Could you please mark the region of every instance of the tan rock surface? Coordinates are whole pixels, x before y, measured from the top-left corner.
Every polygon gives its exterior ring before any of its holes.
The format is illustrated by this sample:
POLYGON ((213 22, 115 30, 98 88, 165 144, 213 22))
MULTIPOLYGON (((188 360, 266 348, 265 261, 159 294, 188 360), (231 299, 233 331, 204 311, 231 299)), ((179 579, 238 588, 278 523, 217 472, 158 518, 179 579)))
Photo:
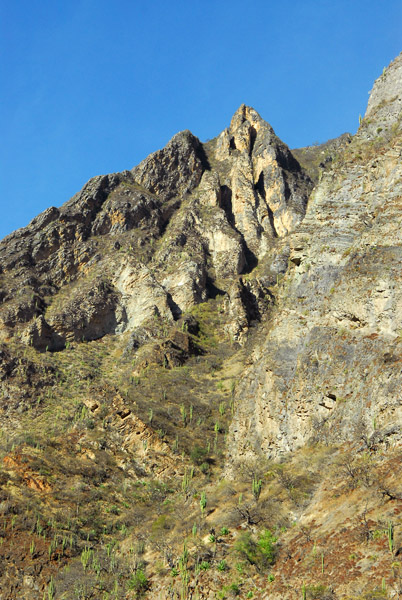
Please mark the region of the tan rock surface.
MULTIPOLYGON (((374 433, 373 422, 380 430, 395 427, 394 440, 400 441, 402 416, 399 393, 402 382, 400 371, 402 310, 401 262, 402 258, 401 241, 402 153, 399 112, 394 114, 394 138, 372 158, 370 142, 362 146, 359 135, 350 147, 353 154, 355 144, 359 157, 337 165, 325 175, 310 199, 304 220, 288 238, 291 250, 288 272, 281 282, 273 320, 266 332, 264 343, 254 349, 253 364, 249 366, 238 389, 238 410, 231 427, 230 451, 232 464, 259 455, 278 457, 303 445, 316 434, 335 443, 353 438, 360 426, 368 437, 374 433)), ((369 105, 370 113, 376 104, 394 93, 400 67, 400 56, 389 68, 388 74, 377 82, 369 105)))

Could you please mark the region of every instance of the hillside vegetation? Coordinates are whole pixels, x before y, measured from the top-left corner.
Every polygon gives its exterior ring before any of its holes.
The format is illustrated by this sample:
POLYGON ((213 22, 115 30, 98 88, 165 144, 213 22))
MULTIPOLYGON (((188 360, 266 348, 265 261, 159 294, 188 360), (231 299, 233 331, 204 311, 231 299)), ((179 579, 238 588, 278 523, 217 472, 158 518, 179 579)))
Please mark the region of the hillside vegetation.
POLYGON ((366 114, 355 136, 343 135, 320 146, 290 150, 253 108, 242 105, 220 136, 204 144, 186 130, 131 170, 93 178, 63 207, 49 209, 0 242, 0 558, 0 600, 230 599, 281 600, 366 600, 399 598, 402 594, 402 464, 401 460, 402 308, 402 133, 401 128, 402 58, 400 54, 374 84, 366 114))

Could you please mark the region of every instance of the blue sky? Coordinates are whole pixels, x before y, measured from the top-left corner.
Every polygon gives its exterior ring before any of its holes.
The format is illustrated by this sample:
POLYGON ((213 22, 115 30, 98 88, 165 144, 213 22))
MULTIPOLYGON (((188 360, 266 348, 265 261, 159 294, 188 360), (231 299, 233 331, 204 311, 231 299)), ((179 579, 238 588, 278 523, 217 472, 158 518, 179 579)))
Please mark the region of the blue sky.
POLYGON ((176 132, 188 128, 204 142, 228 126, 232 115, 242 102, 253 106, 291 148, 333 138, 345 131, 356 132, 359 114, 364 114, 370 88, 385 66, 402 50, 402 0, 283 0, 279 2, 271 0, 156 0, 148 2, 136 0, 40 0, 2 0, 0 7, 0 73, 2 84, 0 115, 2 138, 0 162, 0 238, 24 225, 45 208, 65 202, 92 176, 131 168, 151 152, 165 145, 176 132))

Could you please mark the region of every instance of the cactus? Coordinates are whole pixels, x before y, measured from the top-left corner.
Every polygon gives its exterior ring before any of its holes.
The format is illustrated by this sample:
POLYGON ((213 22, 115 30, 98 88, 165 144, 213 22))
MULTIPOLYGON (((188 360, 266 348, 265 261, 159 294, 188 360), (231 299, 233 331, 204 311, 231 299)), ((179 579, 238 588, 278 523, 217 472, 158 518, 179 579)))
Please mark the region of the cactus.
POLYGON ((394 545, 394 529, 393 525, 391 521, 390 520, 388 524, 387 535, 388 539, 389 547, 391 554, 393 553, 394 545))
POLYGON ((85 547, 82 551, 81 556, 81 562, 84 570, 85 572, 87 568, 91 558, 92 558, 93 551, 86 546, 85 547))
POLYGON ((257 502, 260 496, 262 487, 262 482, 261 478, 259 481, 255 476, 252 481, 252 491, 255 501, 257 502))
POLYGON ((188 571, 188 566, 189 553, 185 543, 183 547, 183 552, 179 560, 179 569, 181 577, 182 588, 181 589, 181 600, 185 600, 187 597, 188 587, 190 580, 190 575, 188 571))
POLYGON ((186 425, 187 417, 187 412, 185 407, 183 403, 180 408, 181 418, 182 416, 182 421, 184 426, 186 425))
POLYGON ((207 501, 205 492, 203 492, 201 493, 200 504, 201 512, 202 516, 204 516, 206 505, 207 507, 207 501))
POLYGON ((183 476, 182 484, 182 488, 183 492, 187 492, 187 491, 189 487, 190 481, 193 477, 194 472, 194 468, 193 466, 190 470, 190 471, 188 474, 187 467, 183 476))

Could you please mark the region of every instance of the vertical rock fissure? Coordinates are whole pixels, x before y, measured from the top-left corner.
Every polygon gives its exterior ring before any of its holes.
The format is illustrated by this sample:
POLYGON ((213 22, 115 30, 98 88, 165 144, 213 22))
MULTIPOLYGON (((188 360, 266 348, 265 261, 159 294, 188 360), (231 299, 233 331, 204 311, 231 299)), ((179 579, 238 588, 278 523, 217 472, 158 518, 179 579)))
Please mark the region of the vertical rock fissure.
POLYGON ((266 196, 264 180, 264 174, 262 170, 255 186, 257 193, 263 199, 267 209, 269 221, 271 226, 274 237, 278 238, 278 234, 275 227, 274 218, 272 210, 266 200, 266 196))

